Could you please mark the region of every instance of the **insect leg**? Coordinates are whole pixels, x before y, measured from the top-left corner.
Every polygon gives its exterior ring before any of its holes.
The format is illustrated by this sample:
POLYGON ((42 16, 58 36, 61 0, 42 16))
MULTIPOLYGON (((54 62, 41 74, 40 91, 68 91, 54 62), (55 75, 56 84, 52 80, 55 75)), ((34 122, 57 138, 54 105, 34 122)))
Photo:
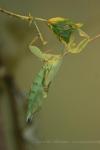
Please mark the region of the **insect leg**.
POLYGON ((71 41, 68 45, 68 52, 73 53, 80 53, 87 45, 90 41, 90 38, 85 38, 87 39, 84 39, 81 41, 80 42, 77 46, 76 43, 73 41, 71 41))
POLYGON ((87 33, 80 29, 78 29, 79 33, 80 36, 85 38, 88 39, 89 37, 89 35, 87 33))
POLYGON ((46 42, 43 37, 41 32, 40 31, 39 27, 37 25, 36 21, 34 21, 34 24, 38 32, 40 39, 44 46, 45 45, 47 44, 47 40, 46 42))

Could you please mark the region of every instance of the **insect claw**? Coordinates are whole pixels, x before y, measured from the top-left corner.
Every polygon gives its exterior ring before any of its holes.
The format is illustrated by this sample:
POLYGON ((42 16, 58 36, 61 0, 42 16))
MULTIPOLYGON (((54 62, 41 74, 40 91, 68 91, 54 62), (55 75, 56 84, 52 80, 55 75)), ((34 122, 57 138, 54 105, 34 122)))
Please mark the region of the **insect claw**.
POLYGON ((26 121, 28 124, 32 124, 32 117, 33 119, 32 115, 28 115, 26 121))

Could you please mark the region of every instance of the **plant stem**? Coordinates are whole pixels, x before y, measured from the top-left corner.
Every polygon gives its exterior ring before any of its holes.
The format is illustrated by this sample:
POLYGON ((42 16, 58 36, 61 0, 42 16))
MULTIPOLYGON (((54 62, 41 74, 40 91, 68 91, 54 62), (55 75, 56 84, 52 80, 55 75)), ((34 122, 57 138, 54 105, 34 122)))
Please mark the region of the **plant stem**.
POLYGON ((95 40, 99 38, 100 38, 100 34, 99 34, 94 37, 90 39, 90 42, 95 40))
POLYGON ((44 46, 45 45, 47 44, 47 40, 46 42, 43 37, 41 32, 40 31, 39 27, 37 25, 35 20, 34 23, 34 24, 36 28, 39 35, 40 39, 44 46))
POLYGON ((2 8, 0 8, 0 12, 1 12, 10 16, 14 17, 27 21, 29 21, 30 25, 31 24, 33 20, 43 21, 47 21, 47 20, 42 18, 34 17, 29 13, 29 16, 26 16, 14 13, 10 11, 6 10, 2 8))

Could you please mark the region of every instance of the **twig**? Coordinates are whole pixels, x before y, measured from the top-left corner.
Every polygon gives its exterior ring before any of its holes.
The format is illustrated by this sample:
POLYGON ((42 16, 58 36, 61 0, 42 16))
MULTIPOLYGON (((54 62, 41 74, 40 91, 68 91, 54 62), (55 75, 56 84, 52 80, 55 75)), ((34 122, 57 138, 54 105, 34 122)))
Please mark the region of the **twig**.
POLYGON ((2 8, 0 8, 0 12, 1 12, 10 16, 14 17, 27 21, 29 21, 30 25, 33 21, 33 20, 44 21, 46 22, 47 20, 46 19, 34 17, 29 13, 29 16, 26 16, 14 13, 10 11, 8 11, 2 8))
POLYGON ((90 42, 95 40, 99 38, 100 38, 100 34, 96 35, 95 37, 91 38, 90 37, 90 42))
POLYGON ((8 11, 2 8, 0 8, 0 12, 1 12, 10 16, 15 17, 19 19, 24 20, 29 22, 30 25, 33 21, 34 19, 34 24, 37 30, 41 41, 42 41, 43 45, 46 45, 47 43, 47 41, 45 41, 37 25, 35 21, 37 20, 38 21, 47 22, 47 20, 42 18, 34 17, 29 13, 29 16, 26 16, 14 13, 10 11, 8 11))

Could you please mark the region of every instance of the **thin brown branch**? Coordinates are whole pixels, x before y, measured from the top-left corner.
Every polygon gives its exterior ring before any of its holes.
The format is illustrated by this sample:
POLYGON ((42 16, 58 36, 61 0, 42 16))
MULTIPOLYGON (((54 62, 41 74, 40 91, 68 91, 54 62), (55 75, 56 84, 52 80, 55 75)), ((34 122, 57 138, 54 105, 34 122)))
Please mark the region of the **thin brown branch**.
POLYGON ((34 17, 29 13, 29 15, 27 16, 14 13, 10 11, 6 10, 2 8, 0 8, 0 12, 1 12, 8 15, 22 20, 29 21, 30 25, 33 21, 33 20, 44 21, 48 21, 46 19, 34 17))
POLYGON ((99 38, 100 38, 100 34, 99 34, 94 37, 90 39, 90 42, 95 40, 99 38))
POLYGON ((12 11, 8 11, 4 9, 0 8, 0 12, 1 12, 10 16, 14 17, 27 21, 29 21, 29 23, 32 23, 33 19, 33 18, 29 13, 29 16, 25 16, 11 12, 12 11))
POLYGON ((35 21, 39 21, 46 22, 48 21, 46 19, 34 17, 29 13, 29 16, 26 16, 14 13, 10 11, 6 10, 2 8, 0 8, 0 12, 1 12, 7 15, 20 19, 26 21, 28 21, 30 25, 34 20, 34 23, 36 27, 37 31, 41 41, 43 44, 44 45, 46 45, 47 42, 45 41, 42 35, 42 34, 39 29, 35 21))

